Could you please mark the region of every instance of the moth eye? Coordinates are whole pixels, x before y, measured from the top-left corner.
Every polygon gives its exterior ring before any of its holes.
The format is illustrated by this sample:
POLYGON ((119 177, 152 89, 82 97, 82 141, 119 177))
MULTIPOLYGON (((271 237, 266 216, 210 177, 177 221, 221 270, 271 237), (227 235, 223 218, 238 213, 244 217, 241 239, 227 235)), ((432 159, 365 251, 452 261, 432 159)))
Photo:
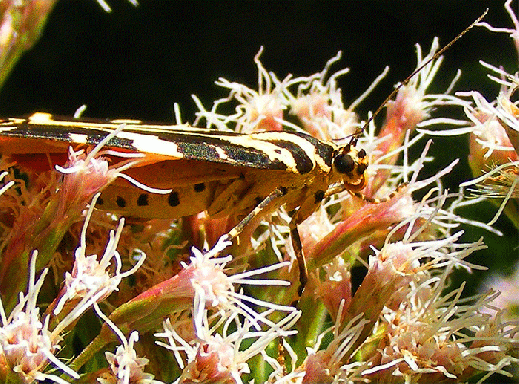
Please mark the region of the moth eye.
POLYGON ((341 153, 335 157, 334 162, 335 167, 339 173, 350 173, 354 170, 355 166, 355 162, 349 154, 341 153))

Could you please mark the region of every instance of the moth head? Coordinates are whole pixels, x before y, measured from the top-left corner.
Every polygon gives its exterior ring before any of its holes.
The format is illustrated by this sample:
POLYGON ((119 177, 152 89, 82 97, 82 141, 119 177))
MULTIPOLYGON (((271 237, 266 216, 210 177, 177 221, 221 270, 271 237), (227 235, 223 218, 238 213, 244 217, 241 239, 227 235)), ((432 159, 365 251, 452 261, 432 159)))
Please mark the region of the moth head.
POLYGON ((333 166, 335 173, 339 175, 348 190, 353 191, 359 191, 364 188, 366 181, 365 172, 368 166, 368 161, 366 152, 362 149, 358 150, 351 143, 337 149, 333 159, 333 166))

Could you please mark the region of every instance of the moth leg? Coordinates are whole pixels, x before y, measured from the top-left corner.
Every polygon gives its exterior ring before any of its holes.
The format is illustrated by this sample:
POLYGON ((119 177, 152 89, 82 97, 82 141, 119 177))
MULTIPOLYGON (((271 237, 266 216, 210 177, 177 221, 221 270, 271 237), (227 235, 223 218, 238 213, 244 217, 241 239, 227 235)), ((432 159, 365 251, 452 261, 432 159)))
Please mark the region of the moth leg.
POLYGON ((288 191, 284 188, 277 188, 264 199, 244 218, 233 228, 226 234, 221 236, 217 243, 231 241, 237 237, 251 222, 265 211, 266 207, 274 201, 278 199, 283 197, 288 191))
POLYGON ((220 186, 216 188, 215 197, 214 201, 210 205, 207 210, 210 216, 216 218, 219 214, 224 216, 229 206, 235 206, 237 201, 238 197, 247 186, 245 180, 241 179, 236 179, 225 185, 220 186))
MULTIPOLYGON (((302 293, 306 285, 308 278, 306 263, 303 253, 301 240, 297 226, 309 216, 315 209, 315 205, 319 203, 323 199, 325 195, 324 191, 317 191, 312 199, 307 199, 298 209, 293 215, 289 227, 292 239, 293 246, 296 256, 298 264, 300 285, 298 289, 299 297, 302 293)), ((256 218, 264 213, 273 202, 284 197, 288 192, 286 188, 277 188, 264 199, 244 218, 233 228, 226 234, 221 236, 216 244, 222 244, 233 240, 242 233, 245 228, 256 218)), ((216 246, 214 248, 220 248, 216 246)))
POLYGON ((289 226, 292 239, 293 248, 298 262, 300 286, 299 285, 298 292, 299 296, 301 296, 308 281, 308 272, 305 258, 303 252, 301 239, 298 230, 298 225, 303 222, 306 218, 314 212, 317 205, 325 198, 335 194, 344 190, 346 190, 354 196, 359 198, 368 203, 376 204, 388 201, 401 191, 408 183, 402 183, 392 193, 385 198, 381 199, 368 198, 361 193, 352 191, 347 188, 343 185, 339 185, 331 188, 326 191, 317 190, 312 197, 307 199, 297 210, 293 215, 292 219, 289 226))
POLYGON ((298 291, 299 296, 301 296, 308 281, 308 273, 306 261, 303 252, 301 239, 298 230, 298 225, 300 224, 314 212, 316 208, 326 196, 326 191, 318 190, 314 192, 312 197, 306 199, 292 216, 292 219, 289 225, 293 248, 297 259, 298 264, 300 285, 298 291))
POLYGON ((282 338, 281 337, 278 343, 278 355, 277 360, 280 366, 282 367, 282 371, 283 375, 287 375, 285 356, 286 353, 284 345, 284 339, 282 338))
POLYGON ((300 298, 308 281, 308 275, 306 263, 302 248, 302 244, 297 225, 294 220, 291 220, 289 227, 292 240, 292 244, 297 260, 299 272, 299 278, 300 284, 298 290, 298 294, 300 298))

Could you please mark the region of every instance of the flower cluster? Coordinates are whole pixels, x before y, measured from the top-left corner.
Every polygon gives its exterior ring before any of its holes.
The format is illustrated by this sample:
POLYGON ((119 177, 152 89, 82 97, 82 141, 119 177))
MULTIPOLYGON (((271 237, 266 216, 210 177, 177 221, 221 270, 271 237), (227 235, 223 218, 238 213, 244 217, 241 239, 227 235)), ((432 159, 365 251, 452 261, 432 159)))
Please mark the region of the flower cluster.
MULTIPOLYGON (((212 218, 202 213, 192 217, 165 219, 120 218, 111 213, 93 209, 106 187, 120 177, 151 194, 160 192, 123 174, 142 160, 142 154, 120 154, 105 148, 109 140, 125 129, 124 124, 96 147, 64 154, 69 160, 64 166, 49 155, 50 169, 34 171, 29 162, 2 158, 2 177, 7 180, 0 192, 0 293, 0 381, 7 383, 66 382, 145 384, 206 382, 211 383, 319 383, 366 382, 411 383, 484 380, 495 374, 513 376, 519 342, 519 320, 516 313, 518 272, 507 278, 493 277, 479 294, 466 298, 463 285, 453 285, 451 277, 456 270, 484 270, 469 259, 486 246, 484 239, 466 243, 461 225, 474 225, 499 236, 493 225, 504 214, 519 229, 519 108, 513 97, 519 84, 519 77, 487 63, 482 65, 503 88, 494 102, 487 101, 476 91, 453 94, 459 73, 442 94, 426 94, 443 59, 436 56, 439 42, 435 39, 428 54, 417 47, 419 73, 399 89, 394 100, 388 103, 386 122, 378 128, 373 120, 363 124, 354 110, 387 73, 386 69, 352 105, 345 107, 338 81, 348 70, 331 71, 341 54, 331 59, 321 72, 311 76, 279 78, 262 67, 259 52, 255 59, 258 70, 258 90, 221 78, 216 82, 230 93, 207 108, 195 97, 199 111, 192 126, 244 133, 289 130, 308 133, 326 142, 353 143, 365 149, 370 161, 365 189, 355 195, 334 184, 314 213, 297 227, 309 279, 302 294, 298 295, 299 273, 291 223, 294 213, 284 207, 253 221, 236 239, 226 235, 236 217, 212 218), (470 135, 470 163, 475 179, 462 182, 459 192, 443 189, 442 178, 456 168, 458 159, 424 177, 424 166, 434 164, 431 135, 470 135), (479 204, 484 200, 499 201, 494 217, 483 223, 460 215, 463 206, 479 204), (457 107, 467 116, 463 121, 442 114, 457 107)), ((503 29, 479 24, 493 31, 506 33, 519 42, 519 24, 508 0, 505 5, 516 29, 503 29)))

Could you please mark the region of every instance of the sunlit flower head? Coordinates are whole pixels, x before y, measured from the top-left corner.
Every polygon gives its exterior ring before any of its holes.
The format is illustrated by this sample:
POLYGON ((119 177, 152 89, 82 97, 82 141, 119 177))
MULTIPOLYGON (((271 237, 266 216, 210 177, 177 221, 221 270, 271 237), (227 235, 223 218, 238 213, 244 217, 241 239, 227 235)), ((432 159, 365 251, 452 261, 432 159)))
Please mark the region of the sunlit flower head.
MULTIPOLYGON (((332 328, 324 332, 320 335, 316 344, 313 348, 309 348, 309 354, 303 365, 304 367, 304 376, 302 383, 306 384, 317 383, 329 383, 350 382, 361 381, 361 371, 371 365, 366 361, 353 361, 352 356, 356 352, 365 327, 370 323, 366 320, 362 319, 362 315, 358 315, 347 324, 342 324, 338 319, 332 328), (320 349, 323 340, 330 332, 333 336, 332 342, 325 349, 320 349)), ((345 306, 343 301, 338 308, 339 318, 343 318, 345 306)))
MULTIPOLYGON (((9 196, 8 207, 12 207, 9 237, 6 248, 2 255, 2 264, 0 270, 0 281, 4 294, 11 299, 15 297, 16 293, 9 290, 19 288, 16 284, 5 282, 8 277, 22 272, 27 269, 27 264, 20 261, 36 248, 39 253, 39 264, 44 265, 49 265, 61 241, 70 227, 81 219, 84 210, 95 194, 104 188, 119 175, 121 171, 135 164, 135 160, 123 159, 122 164, 116 167, 109 167, 106 159, 97 156, 107 141, 103 141, 87 154, 83 151, 69 150, 67 164, 63 167, 56 165, 56 169, 60 172, 38 172, 33 169, 28 174, 34 177, 34 183, 20 182, 20 193, 14 193, 9 196), (13 202, 18 203, 16 208, 13 202)), ((38 112, 30 117, 31 121, 35 123, 49 123, 50 115, 38 112)), ((108 140, 117 133, 108 134, 108 140)), ((24 164, 19 165, 24 170, 24 164)), ((23 277, 18 282, 24 282, 23 277)))
POLYGON ((285 312, 294 312, 295 308, 288 306, 278 305, 265 301, 259 300, 236 291, 234 285, 238 284, 256 286, 271 286, 275 285, 282 286, 288 286, 289 282, 277 280, 269 280, 249 279, 255 276, 285 267, 289 264, 284 262, 250 271, 233 274, 226 274, 223 270, 232 257, 225 257, 213 258, 217 254, 229 244, 217 244, 211 251, 203 253, 193 247, 193 254, 190 264, 186 264, 183 271, 177 277, 186 284, 185 290, 192 291, 194 303, 193 315, 196 333, 202 329, 207 309, 214 309, 228 315, 233 314, 242 314, 255 328, 260 329, 260 324, 275 325, 261 313, 256 311, 253 307, 262 307, 272 310, 277 310, 285 312), (251 303, 250 307, 244 303, 251 303))
POLYGON ((416 45, 417 57, 416 75, 398 89, 395 100, 387 102, 387 116, 380 132, 376 134, 377 131, 373 120, 365 133, 367 141, 364 145, 369 155, 370 166, 368 170, 369 174, 368 185, 364 192, 371 197, 391 178, 392 169, 402 152, 406 157, 407 150, 419 140, 425 133, 436 134, 432 127, 449 125, 456 126, 466 123, 455 119, 440 117, 435 117, 434 111, 440 107, 463 104, 459 99, 450 94, 460 75, 460 72, 453 78, 448 88, 440 94, 427 94, 428 89, 434 81, 443 60, 442 56, 434 58, 438 51, 439 47, 438 39, 434 39, 429 53, 424 56, 420 45, 416 45), (420 134, 410 140, 410 136, 416 129, 420 134))
POLYGON ((378 345, 376 356, 371 359, 373 366, 363 372, 363 376, 374 380, 386 382, 422 382, 426 383, 450 380, 460 381, 472 376, 476 370, 491 374, 497 372, 508 375, 502 368, 516 362, 507 353, 514 345, 514 341, 506 337, 511 333, 505 323, 493 319, 479 311, 492 300, 492 296, 484 295, 470 303, 460 298, 463 287, 444 295, 446 274, 416 283, 405 299, 396 308, 385 307, 380 325, 385 331, 378 345))
POLYGON ((472 97, 473 103, 465 107, 465 113, 473 125, 470 135, 470 147, 469 164, 476 179, 462 183, 460 187, 464 188, 468 187, 480 200, 488 199, 492 200, 503 199, 493 219, 489 221, 488 225, 493 225, 497 220, 503 211, 514 221, 516 220, 518 206, 515 200, 519 195, 519 108, 511 100, 512 94, 518 90, 519 78, 515 75, 510 75, 501 69, 482 62, 483 65, 497 75, 488 75, 491 79, 500 84, 502 88, 496 101, 488 102, 477 92, 464 93, 459 95, 472 97))
POLYGON ((263 49, 262 47, 254 59, 258 69, 258 91, 244 85, 221 78, 216 83, 217 85, 230 90, 229 97, 215 101, 211 111, 206 111, 198 98, 193 97, 200 110, 197 114, 196 124, 202 119, 207 120, 205 126, 209 128, 213 126, 221 130, 232 129, 238 132, 248 133, 256 131, 281 131, 285 125, 290 125, 283 118, 284 111, 287 107, 287 101, 285 95, 287 84, 289 77, 282 81, 278 80, 273 73, 268 73, 259 60, 263 49), (236 113, 230 116, 221 115, 216 111, 220 105, 231 102, 236 103, 236 113))
MULTIPOLYGON (((145 259, 144 254, 132 269, 125 272, 121 272, 122 262, 116 248, 124 225, 124 220, 121 221, 116 232, 112 231, 103 255, 99 260, 97 255, 86 255, 86 233, 89 221, 95 205, 96 197, 89 208, 81 234, 79 246, 75 252, 74 266, 72 272, 66 272, 64 283, 59 299, 53 305, 53 312, 56 316, 61 313, 66 304, 70 311, 65 318, 78 317, 93 304, 104 299, 117 289, 122 279, 134 273, 143 263, 145 259)), ((54 332, 59 332, 62 328, 58 326, 54 332)))
MULTIPOLYGON (((20 293, 18 305, 13 309, 7 318, 0 300, 0 312, 2 324, 0 328, 0 362, 2 366, 0 373, 5 376, 1 378, 5 383, 11 375, 17 376, 18 382, 30 384, 36 381, 42 381, 50 380, 57 383, 63 384, 68 382, 55 375, 45 373, 47 366, 52 365, 74 378, 78 379, 79 375, 68 367, 55 356, 60 349, 60 344, 63 335, 49 331, 49 317, 41 318, 40 310, 37 306, 37 299, 48 270, 46 268, 37 280, 35 280, 37 251, 33 253, 30 266, 30 275, 27 294, 20 293)), ((68 325, 78 317, 69 320, 68 325)))
POLYGON ((513 131, 519 131, 519 114, 518 107, 510 101, 519 83, 518 75, 510 75, 502 69, 481 61, 483 66, 491 71, 489 78, 501 85, 501 91, 496 101, 489 102, 478 92, 459 92, 459 96, 472 98, 472 104, 465 104, 465 114, 473 125, 471 139, 471 166, 474 172, 478 164, 472 164, 477 161, 482 164, 488 164, 492 161, 497 164, 501 164, 519 159, 507 131, 507 127, 513 131))
POLYGON ((290 103, 290 113, 298 117, 305 130, 314 136, 322 140, 342 139, 354 133, 358 125, 357 118, 352 109, 367 96, 366 92, 347 108, 343 105, 341 89, 338 87, 337 80, 350 71, 346 68, 330 74, 332 65, 339 61, 341 57, 341 51, 336 56, 329 60, 322 71, 308 77, 299 77, 292 80, 291 85, 298 88, 293 93, 287 91, 286 95, 290 103))
POLYGON ((154 376, 148 373, 144 372, 144 367, 148 364, 149 360, 138 356, 134 348, 139 339, 138 331, 132 332, 127 340, 119 328, 104 315, 96 303, 94 306, 96 312, 108 325, 117 336, 123 345, 118 346, 115 353, 107 352, 105 354, 111 372, 98 379, 101 384, 164 384, 160 381, 154 380, 154 376))
POLYGON ((199 339, 188 342, 181 337, 175 328, 174 324, 167 319, 164 323, 164 331, 154 335, 157 337, 166 338, 168 343, 158 341, 157 344, 162 346, 173 352, 179 366, 183 371, 179 383, 198 381, 225 383, 242 383, 241 375, 251 372, 247 362, 260 353, 274 369, 273 375, 280 374, 283 370, 276 361, 266 355, 266 348, 274 339, 287 337, 296 333, 291 329, 300 317, 300 311, 293 311, 277 323, 273 324, 262 331, 250 331, 251 325, 248 320, 243 321, 236 317, 230 317, 218 324, 223 328, 222 334, 216 333, 217 327, 211 328, 207 322, 199 332, 199 339))
MULTIPOLYGON (((77 204, 85 200, 89 201, 95 193, 99 192, 118 177, 124 178, 137 187, 145 189, 146 186, 124 174, 123 171, 137 164, 144 155, 139 153, 127 153, 108 150, 103 149, 106 144, 125 128, 125 124, 121 124, 118 128, 105 137, 92 150, 87 153, 83 150, 75 151, 69 147, 68 162, 64 167, 56 165, 56 169, 64 175, 61 189, 63 194, 62 199, 66 205, 77 204), (115 165, 109 166, 108 156, 118 160, 115 165)), ((50 118, 47 114, 40 113, 32 115, 30 119, 42 119, 44 121, 50 118)))

